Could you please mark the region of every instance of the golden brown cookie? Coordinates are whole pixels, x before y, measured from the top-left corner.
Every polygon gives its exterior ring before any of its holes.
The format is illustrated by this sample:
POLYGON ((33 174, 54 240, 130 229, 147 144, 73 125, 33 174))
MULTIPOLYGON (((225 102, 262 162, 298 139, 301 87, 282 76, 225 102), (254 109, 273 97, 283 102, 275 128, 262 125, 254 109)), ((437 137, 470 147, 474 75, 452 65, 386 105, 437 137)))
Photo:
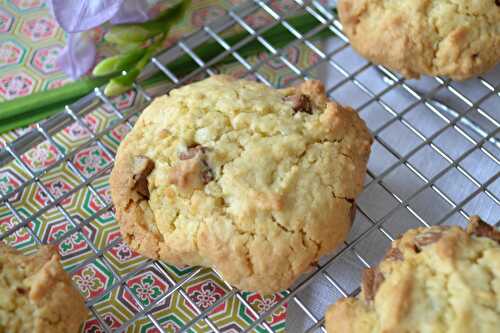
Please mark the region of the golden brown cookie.
POLYGON ((338 0, 338 10, 343 27, 354 49, 367 59, 377 64, 381 64, 398 71, 408 78, 417 78, 422 74, 434 76, 441 75, 458 80, 464 80, 492 69, 500 60, 500 2, 495 0, 346 0, 338 0))
POLYGON ((365 270, 362 283, 362 291, 359 298, 345 298, 330 307, 325 316, 325 322, 328 333, 424 333, 428 332, 437 333, 453 332, 458 333, 492 333, 499 332, 500 326, 500 232, 484 222, 477 217, 473 217, 466 231, 457 226, 447 227, 418 228, 407 231, 400 239, 395 241, 378 267, 365 270))
POLYGON ((17 251, 0 243, 0 332, 11 333, 73 333, 79 331, 80 326, 87 316, 87 310, 82 297, 78 291, 73 288, 71 280, 61 266, 57 250, 50 246, 42 246, 36 254, 28 256, 23 255, 17 251))
POLYGON ((362 189, 372 139, 364 123, 354 110, 328 101, 322 84, 317 81, 308 81, 296 87, 278 90, 250 81, 236 80, 226 76, 216 76, 172 91, 169 95, 158 98, 143 112, 133 129, 120 145, 110 182, 117 217, 125 241, 135 250, 151 258, 157 258, 176 265, 198 265, 216 268, 227 281, 241 289, 269 293, 286 288, 321 256, 333 250, 344 240, 351 226, 353 202, 362 189))

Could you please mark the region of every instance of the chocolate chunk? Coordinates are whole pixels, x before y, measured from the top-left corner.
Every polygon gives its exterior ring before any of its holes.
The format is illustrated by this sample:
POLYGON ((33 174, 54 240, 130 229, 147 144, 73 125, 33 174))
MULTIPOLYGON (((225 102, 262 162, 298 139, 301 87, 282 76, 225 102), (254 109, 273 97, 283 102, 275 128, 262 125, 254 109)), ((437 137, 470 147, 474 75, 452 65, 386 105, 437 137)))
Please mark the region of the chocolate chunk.
POLYGON ((425 232, 421 234, 418 234, 415 238, 415 244, 417 248, 417 252, 420 252, 421 248, 428 245, 432 244, 438 241, 442 236, 442 232, 436 231, 428 231, 430 232, 425 232))
POLYGON ((187 151, 179 153, 179 159, 182 161, 190 160, 198 157, 201 164, 201 179, 203 184, 207 184, 214 179, 214 174, 212 170, 208 164, 206 157, 207 148, 200 145, 195 145, 188 147, 187 151))
POLYGON ((188 160, 193 158, 197 155, 203 153, 205 153, 206 149, 203 146, 199 145, 193 145, 195 146, 188 147, 188 148, 185 152, 181 152, 179 155, 179 159, 182 160, 188 160))
POLYGON ((146 156, 139 155, 135 157, 134 161, 133 178, 132 176, 133 182, 132 189, 138 193, 144 198, 149 199, 150 193, 149 193, 147 177, 153 170, 155 166, 154 162, 146 156))
POLYGON ((353 224, 355 219, 356 213, 356 205, 354 200, 351 201, 352 204, 350 209, 350 213, 351 225, 353 224))
POLYGON ((202 180, 205 185, 212 181, 214 178, 213 173, 211 169, 207 168, 208 169, 203 170, 201 175, 202 179, 202 180))
POLYGON ((205 185, 215 179, 213 171, 210 167, 206 159, 206 156, 204 156, 204 157, 202 160, 203 169, 201 174, 202 180, 205 185))
POLYGON ((363 270, 362 286, 365 298, 365 300, 369 302, 374 300, 376 294, 380 286, 384 282, 385 278, 384 275, 380 272, 378 268, 371 268, 363 270))
POLYGON ((27 290, 26 289, 21 287, 17 287, 16 290, 17 293, 22 294, 26 294, 27 290))
POLYGON ((307 95, 301 94, 300 95, 296 95, 288 96, 287 99, 292 101, 293 103, 292 108, 294 112, 304 112, 310 114, 312 114, 312 109, 313 109, 311 100, 310 99, 307 95))
POLYGON ((391 247, 386 254, 384 258, 385 260, 402 261, 404 260, 404 256, 402 252, 398 249, 400 248, 392 247, 391 247))
POLYGON ((365 299, 368 301, 372 301, 374 298, 373 288, 375 277, 375 273, 374 269, 369 268, 371 269, 366 269, 363 271, 362 278, 362 289, 364 293, 365 299))
POLYGON ((475 216, 471 218, 471 220, 470 224, 468 228, 468 231, 472 234, 479 237, 486 237, 491 239, 495 241, 500 244, 500 231, 497 230, 493 227, 482 220, 479 217, 475 216))

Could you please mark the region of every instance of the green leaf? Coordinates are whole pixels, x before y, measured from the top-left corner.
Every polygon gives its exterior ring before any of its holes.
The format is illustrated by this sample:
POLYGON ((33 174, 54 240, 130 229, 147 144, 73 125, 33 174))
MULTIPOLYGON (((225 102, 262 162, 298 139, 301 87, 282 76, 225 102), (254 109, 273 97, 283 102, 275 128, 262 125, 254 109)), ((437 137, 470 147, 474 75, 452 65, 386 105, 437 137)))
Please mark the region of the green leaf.
POLYGON ((31 109, 30 112, 23 114, 19 115, 15 115, 11 117, 2 119, 0 122, 0 133, 2 133, 18 128, 24 127, 36 122, 40 121, 52 115, 63 111, 65 106, 71 104, 75 99, 70 99, 68 100, 61 100, 60 102, 53 104, 49 106, 44 106, 40 108, 31 109))
POLYGON ((100 77, 98 78, 85 78, 65 85, 55 89, 44 91, 35 92, 27 96, 19 97, 13 100, 0 103, 0 121, 2 124, 8 121, 3 119, 21 117, 36 110, 56 104, 62 101, 69 101, 77 99, 91 92, 94 88, 102 85, 108 81, 110 77, 100 77))
MULTIPOLYGON (((261 34, 263 38, 276 48, 282 48, 297 38, 283 25, 279 24, 261 34)), ((175 75, 180 76, 186 75, 199 67, 189 55, 185 54, 166 65, 175 75)), ((317 27, 320 23, 315 18, 308 14, 304 14, 287 18, 287 22, 302 34, 306 33, 317 27)), ((205 43, 192 50, 202 61, 207 62, 226 50, 218 42, 214 41, 205 43)), ((254 39, 239 48, 236 52, 241 56, 245 58, 258 54, 267 50, 259 41, 254 39)), ((234 46, 251 35, 244 31, 229 36, 223 39, 230 46, 234 46)), ((335 35, 326 27, 314 35, 309 39, 317 39, 335 35)), ((225 64, 235 62, 235 59, 230 53, 216 64, 225 64)))

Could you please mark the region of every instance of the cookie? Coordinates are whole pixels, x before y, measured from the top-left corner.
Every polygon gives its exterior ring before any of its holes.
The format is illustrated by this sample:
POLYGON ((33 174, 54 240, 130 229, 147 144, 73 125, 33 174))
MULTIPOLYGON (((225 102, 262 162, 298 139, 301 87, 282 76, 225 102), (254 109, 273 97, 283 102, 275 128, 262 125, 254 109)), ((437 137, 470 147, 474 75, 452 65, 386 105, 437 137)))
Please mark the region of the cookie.
POLYGON ((457 226, 445 227, 418 228, 407 231, 401 238, 395 241, 378 267, 364 271, 360 298, 345 298, 330 307, 325 316, 327 333, 347 333, 410 332, 419 333, 462 332, 493 333, 499 331, 500 323, 500 232, 484 222, 477 217, 473 217, 466 231, 457 226))
POLYGON ((55 333, 71 333, 78 332, 87 315, 87 311, 82 297, 78 291, 74 289, 70 278, 63 269, 59 261, 59 256, 57 250, 50 246, 42 246, 35 255, 26 256, 0 243, 0 332, 11 333, 44 333, 48 332, 55 333))
POLYGON ((361 192, 372 139, 364 123, 354 110, 328 101, 322 84, 317 81, 307 81, 296 87, 278 90, 250 81, 238 80, 225 76, 215 76, 170 92, 169 96, 158 97, 142 114, 132 130, 120 145, 110 180, 112 196, 123 238, 136 251, 148 257, 159 259, 175 265, 199 265, 214 268, 231 284, 241 289, 267 293, 285 289, 323 255, 328 253, 341 244, 350 229, 355 198, 361 192))
POLYGON ((343 29, 355 50, 369 60, 400 72, 407 78, 417 78, 422 74, 434 76, 441 75, 457 80, 464 80, 486 72, 500 62, 500 2, 495 0, 455 0, 451 1, 435 0, 338 0, 338 10, 343 29))

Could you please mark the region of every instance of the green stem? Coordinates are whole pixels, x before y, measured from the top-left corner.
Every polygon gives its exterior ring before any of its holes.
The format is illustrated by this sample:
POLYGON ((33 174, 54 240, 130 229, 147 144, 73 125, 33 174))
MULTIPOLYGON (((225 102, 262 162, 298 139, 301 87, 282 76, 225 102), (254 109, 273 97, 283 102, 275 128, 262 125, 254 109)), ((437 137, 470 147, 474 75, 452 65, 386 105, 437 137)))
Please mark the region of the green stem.
POLYGON ((111 79, 104 89, 104 93, 108 96, 113 96, 118 95, 127 91, 132 87, 133 83, 140 74, 144 68, 149 62, 155 53, 157 53, 162 45, 169 31, 166 31, 161 38, 160 38, 154 43, 148 47, 143 55, 133 66, 125 75, 120 75, 115 77, 111 79))
MULTIPOLYGON (((279 25, 261 34, 263 38, 276 48, 282 48, 297 38, 284 27, 279 25)), ((193 71, 199 67, 193 59, 188 54, 183 55, 166 66, 177 76, 181 76, 193 71)), ((206 43, 194 49, 194 53, 198 55, 205 63, 226 50, 216 41, 206 43)), ((287 20, 298 31, 303 34, 313 29, 319 24, 316 19, 308 15, 303 15, 294 17, 287 20)), ((245 58, 250 57, 266 50, 264 46, 259 41, 254 39, 237 50, 238 54, 245 58)), ((233 46, 250 34, 242 32, 230 36, 224 39, 227 44, 233 46)), ((326 28, 322 30, 310 39, 317 39, 331 36, 334 34, 326 28)), ((230 54, 218 61, 217 65, 225 64, 234 62, 237 60, 230 54)))
POLYGON ((67 101, 77 99, 89 93, 95 88, 104 84, 109 80, 109 77, 101 77, 99 78, 86 78, 70 83, 58 88, 49 90, 36 92, 27 96, 17 98, 13 100, 7 101, 0 103, 0 119, 3 124, 9 118, 23 116, 24 114, 31 113, 35 111, 58 103, 62 100, 67 101))
POLYGON ((3 119, 0 123, 0 133, 2 133, 18 128, 24 127, 36 122, 40 121, 48 117, 61 111, 67 105, 76 100, 72 99, 70 100, 63 100, 57 103, 47 106, 32 110, 32 112, 18 116, 13 116, 9 118, 3 119))
POLYGON ((151 59, 159 50, 165 41, 172 26, 183 17, 192 0, 182 0, 181 2, 163 13, 155 20, 137 25, 123 25, 112 27, 107 35, 109 42, 113 40, 117 43, 122 43, 127 46, 128 40, 135 42, 145 41, 148 39, 156 39, 152 44, 145 48, 144 56, 137 58, 137 63, 128 63, 129 69, 122 66, 121 70, 127 70, 126 74, 111 79, 104 89, 104 93, 108 96, 112 96, 120 94, 128 90, 132 87, 133 83, 151 59), (136 32, 142 31, 140 38, 136 39, 132 38, 136 32), (116 33, 113 39, 113 28, 120 29, 121 33, 116 33))

